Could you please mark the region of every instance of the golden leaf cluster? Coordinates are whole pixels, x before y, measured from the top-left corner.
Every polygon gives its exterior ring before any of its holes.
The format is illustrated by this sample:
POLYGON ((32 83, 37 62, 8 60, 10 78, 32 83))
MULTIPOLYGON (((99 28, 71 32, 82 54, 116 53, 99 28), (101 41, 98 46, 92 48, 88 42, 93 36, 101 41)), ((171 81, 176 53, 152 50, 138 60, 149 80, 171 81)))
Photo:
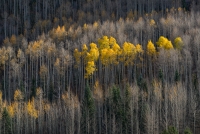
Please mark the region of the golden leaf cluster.
POLYGON ((95 69, 96 70, 94 61, 88 61, 86 67, 86 71, 85 78, 87 78, 94 73, 95 69))
POLYGON ((31 101, 29 100, 27 104, 27 111, 30 116, 36 118, 34 119, 38 118, 38 110, 35 109, 34 97, 31 101))
POLYGON ((21 91, 18 89, 16 91, 15 89, 14 95, 14 99, 15 101, 19 101, 23 99, 23 95, 21 91))
MULTIPOLYGON (((111 65, 117 65, 122 62, 125 66, 130 65, 134 65, 134 63, 137 58, 142 59, 142 55, 144 52, 142 45, 139 44, 135 45, 129 42, 124 42, 121 48, 114 37, 103 36, 103 37, 98 39, 98 44, 97 46, 94 42, 90 44, 90 48, 85 44, 83 44, 82 48, 82 52, 77 49, 74 50, 74 57, 76 62, 76 66, 79 66, 81 62, 83 66, 84 64, 85 66, 86 73, 84 78, 88 78, 90 76, 97 70, 95 65, 98 60, 100 61, 99 63, 105 66, 105 67, 111 65)), ((157 46, 154 45, 150 39, 148 42, 146 51, 147 55, 152 56, 157 54, 156 47, 158 48, 162 48, 166 50, 169 50, 174 48, 170 40, 163 36, 160 36, 160 37, 157 42, 156 41, 157 46)), ((179 37, 177 37, 174 41, 174 45, 176 49, 180 49, 183 45, 183 40, 179 37)), ((152 21, 152 23, 156 23, 153 20, 152 21)))
POLYGON ((56 38, 59 40, 63 40, 64 38, 67 34, 67 33, 64 26, 60 27, 59 25, 58 27, 53 29, 50 33, 50 34, 54 40, 56 38))
POLYGON ((8 112, 11 118, 15 117, 14 116, 15 111, 14 110, 14 105, 12 104, 8 106, 8 112))
POLYGON ((161 35, 158 41, 158 42, 155 43, 159 46, 158 47, 166 49, 166 50, 173 49, 173 45, 172 45, 171 41, 169 41, 166 37, 162 36, 161 35))
POLYGON ((148 41, 147 48, 147 54, 151 56, 156 54, 156 49, 154 45, 151 41, 152 40, 148 41))

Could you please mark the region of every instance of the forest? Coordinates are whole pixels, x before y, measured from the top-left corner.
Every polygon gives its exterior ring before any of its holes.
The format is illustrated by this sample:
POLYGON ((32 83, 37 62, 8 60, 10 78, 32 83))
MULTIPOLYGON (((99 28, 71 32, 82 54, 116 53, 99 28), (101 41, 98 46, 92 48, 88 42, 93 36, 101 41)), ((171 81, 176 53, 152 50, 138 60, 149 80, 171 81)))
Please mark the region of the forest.
POLYGON ((66 134, 164 134, 198 134, 200 129, 200 16, 199 8, 200 4, 197 0, 103 0, 7 0, 1 0, 0 5, 0 124, 0 134, 54 134, 59 133, 66 134))

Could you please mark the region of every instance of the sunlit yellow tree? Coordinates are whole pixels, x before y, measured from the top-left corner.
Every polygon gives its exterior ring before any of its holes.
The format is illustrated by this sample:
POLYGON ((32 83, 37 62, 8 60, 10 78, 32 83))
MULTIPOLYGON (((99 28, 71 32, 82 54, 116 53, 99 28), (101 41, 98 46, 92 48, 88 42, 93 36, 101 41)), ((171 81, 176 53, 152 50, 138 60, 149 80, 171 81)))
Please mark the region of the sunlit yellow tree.
POLYGON ((38 110, 35 109, 35 106, 34 99, 33 97, 31 101, 29 100, 27 104, 27 111, 30 116, 36 119, 37 117, 38 119, 38 110))
POLYGON ((148 41, 147 48, 147 54, 151 56, 156 54, 156 49, 154 45, 151 41, 152 40, 148 41))
POLYGON ((13 118, 15 113, 14 106, 14 104, 10 104, 8 107, 8 112, 11 118, 13 118))
POLYGON ((114 64, 118 64, 118 58, 121 53, 120 48, 120 47, 117 43, 115 38, 111 36, 109 39, 107 36, 104 36, 98 40, 99 46, 100 55, 100 59, 103 65, 114 64))
POLYGON ((87 78, 93 74, 96 69, 94 61, 88 61, 86 65, 86 71, 85 78, 87 78))
POLYGON ((136 47, 135 48, 134 44, 128 42, 124 42, 123 46, 122 47, 122 59, 121 59, 124 63, 126 65, 130 65, 128 64, 133 65, 133 62, 136 56, 137 52, 136 47))
POLYGON ((100 52, 101 50, 106 48, 107 49, 111 48, 110 47, 110 41, 108 37, 106 36, 101 37, 103 38, 98 39, 99 48, 100 52))
POLYGON ((164 36, 160 36, 159 40, 155 43, 159 46, 157 47, 163 48, 167 50, 174 48, 173 47, 172 43, 170 42, 172 41, 170 41, 166 38, 164 36))
POLYGON ((64 26, 60 27, 59 25, 58 27, 53 29, 50 33, 51 37, 54 39, 58 39, 58 41, 62 41, 67 34, 67 33, 64 26))
POLYGON ((99 51, 95 43, 91 43, 90 46, 90 50, 87 54, 87 58, 86 56, 87 60, 88 61, 97 61, 99 57, 99 51))

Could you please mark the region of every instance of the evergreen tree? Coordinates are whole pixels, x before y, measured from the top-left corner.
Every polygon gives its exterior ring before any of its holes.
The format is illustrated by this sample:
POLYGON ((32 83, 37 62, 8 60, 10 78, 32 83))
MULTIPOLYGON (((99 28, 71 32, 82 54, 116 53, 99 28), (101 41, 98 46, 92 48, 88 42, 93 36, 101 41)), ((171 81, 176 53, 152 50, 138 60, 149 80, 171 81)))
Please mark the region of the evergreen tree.
POLYGON ((163 131, 162 134, 178 134, 178 132, 176 128, 172 126, 169 126, 168 129, 163 131))
POLYGON ((12 134, 12 123, 11 125, 12 121, 11 118, 6 108, 7 107, 4 107, 2 115, 2 133, 5 134, 12 134))
POLYGON ((81 119, 82 123, 81 121, 82 125, 82 133, 89 134, 94 133, 95 131, 95 107, 94 100, 92 94, 92 93, 88 84, 87 83, 85 90, 84 101, 83 99, 82 106, 82 117, 81 119))
POLYGON ((121 96, 120 89, 118 87, 114 86, 112 89, 112 100, 111 107, 112 105, 111 109, 112 107, 111 111, 113 112, 112 114, 114 115, 112 115, 114 119, 115 121, 116 119, 116 128, 118 128, 116 133, 117 133, 121 132, 123 128, 121 128, 125 126, 122 126, 126 124, 123 121, 123 114, 125 117, 125 112, 123 110, 123 104, 121 96))
POLYGON ((130 133, 131 129, 130 126, 131 128, 131 123, 130 119, 131 115, 131 112, 134 112, 130 110, 130 103, 131 99, 130 95, 129 86, 126 86, 125 94, 124 99, 123 112, 123 116, 122 125, 123 133, 126 134, 130 133))
POLYGON ((192 133, 189 127, 186 127, 184 131, 184 134, 192 134, 192 133))

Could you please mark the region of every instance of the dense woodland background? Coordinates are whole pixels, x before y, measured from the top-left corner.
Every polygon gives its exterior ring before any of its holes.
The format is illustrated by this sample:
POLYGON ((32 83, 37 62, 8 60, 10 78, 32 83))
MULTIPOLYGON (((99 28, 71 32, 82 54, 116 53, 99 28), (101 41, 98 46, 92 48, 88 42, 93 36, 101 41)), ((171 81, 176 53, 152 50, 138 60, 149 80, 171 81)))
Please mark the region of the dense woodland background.
POLYGON ((198 133, 200 125, 200 56, 200 12, 198 11, 200 3, 198 1, 182 0, 88 0, 25 0, 1 0, 0 5, 0 40, 1 44, 0 53, 0 133, 6 134, 39 133, 77 133, 100 133, 143 134, 162 133, 166 134, 177 133, 198 133))
POLYGON ((104 1, 100 0, 24 0, 1 0, 0 5, 0 31, 1 35, 0 38, 0 42, 5 38, 13 35, 18 35, 22 34, 28 41, 36 39, 38 35, 44 32, 46 33, 53 28, 57 27, 59 25, 64 25, 67 30, 72 26, 76 27, 80 25, 81 26, 85 23, 93 23, 96 21, 104 22, 105 20, 116 21, 120 18, 126 18, 127 16, 131 17, 133 13, 135 18, 139 17, 147 13, 151 13, 153 11, 159 12, 162 16, 166 16, 165 11, 170 9, 173 7, 177 9, 179 7, 185 8, 186 10, 190 10, 191 8, 195 11, 199 10, 199 0, 108 0, 104 1))

